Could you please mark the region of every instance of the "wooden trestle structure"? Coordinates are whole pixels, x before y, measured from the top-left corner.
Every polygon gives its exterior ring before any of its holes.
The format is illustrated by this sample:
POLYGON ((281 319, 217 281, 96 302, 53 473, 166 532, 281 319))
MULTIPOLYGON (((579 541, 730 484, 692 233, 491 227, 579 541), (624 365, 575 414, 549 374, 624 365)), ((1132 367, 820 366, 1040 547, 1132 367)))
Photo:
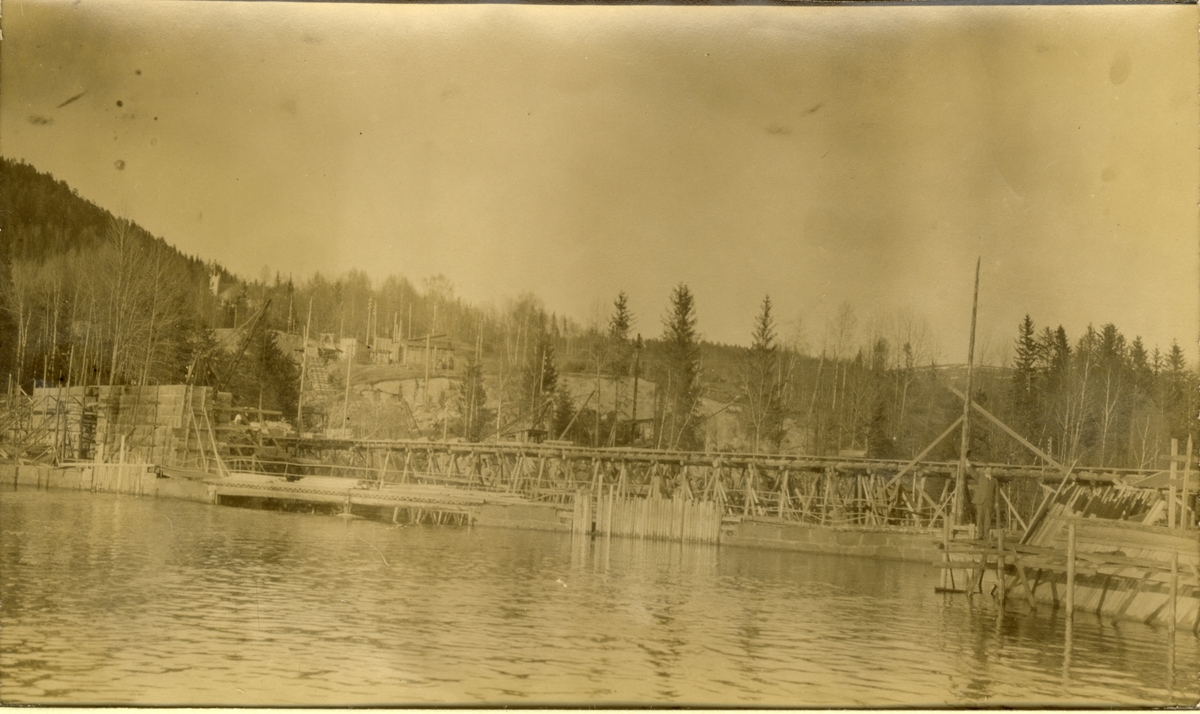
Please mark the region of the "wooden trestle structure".
MULTIPOLYGON (((383 484, 435 484, 518 496, 533 502, 571 504, 580 493, 595 497, 680 499, 714 503, 724 517, 771 517, 809 524, 833 526, 892 526, 938 530, 951 520, 957 462, 920 462, 829 457, 724 453, 715 454, 615 448, 600 449, 512 442, 488 443, 278 438, 269 440, 280 458, 227 456, 228 471, 256 471, 294 478, 309 476, 337 476, 383 484)), ((1024 530, 1041 501, 1066 475, 1036 465, 976 464, 978 468, 991 467, 998 483, 996 526, 1024 530)), ((1083 483, 1107 484, 1146 475, 1137 471, 1110 469, 1073 472, 1068 478, 1083 483)))

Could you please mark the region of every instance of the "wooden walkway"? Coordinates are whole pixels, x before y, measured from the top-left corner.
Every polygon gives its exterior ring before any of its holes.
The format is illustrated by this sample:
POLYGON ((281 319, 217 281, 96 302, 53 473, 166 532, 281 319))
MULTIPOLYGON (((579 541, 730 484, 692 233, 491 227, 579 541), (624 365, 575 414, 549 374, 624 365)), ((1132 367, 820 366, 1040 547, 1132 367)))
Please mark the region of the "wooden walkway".
POLYGON ((1200 633, 1200 546, 1196 532, 1110 520, 1061 516, 1041 532, 1035 542, 1019 543, 1020 533, 998 532, 995 539, 949 541, 944 545, 942 590, 949 592, 983 593, 985 572, 993 573, 991 590, 1002 608, 1009 597, 1023 598, 1032 608, 1040 604, 1063 609, 1071 617, 1077 610, 1116 619, 1131 619, 1164 626, 1173 632, 1176 627, 1200 633))

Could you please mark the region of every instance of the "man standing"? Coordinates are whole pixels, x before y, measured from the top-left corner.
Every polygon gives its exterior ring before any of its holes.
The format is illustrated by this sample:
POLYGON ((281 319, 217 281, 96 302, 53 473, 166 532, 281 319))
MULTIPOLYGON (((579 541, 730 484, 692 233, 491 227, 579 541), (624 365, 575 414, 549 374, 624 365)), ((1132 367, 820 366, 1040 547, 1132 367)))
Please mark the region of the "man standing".
POLYGON ((989 537, 995 489, 995 481, 990 467, 984 469, 982 477, 978 478, 972 499, 976 512, 977 538, 986 541, 989 537))

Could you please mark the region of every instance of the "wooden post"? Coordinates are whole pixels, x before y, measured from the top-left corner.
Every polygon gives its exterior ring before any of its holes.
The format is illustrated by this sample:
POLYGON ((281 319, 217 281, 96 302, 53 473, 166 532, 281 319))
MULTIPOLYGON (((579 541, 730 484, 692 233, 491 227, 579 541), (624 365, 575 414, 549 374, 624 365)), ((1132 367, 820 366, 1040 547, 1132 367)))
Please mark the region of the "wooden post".
POLYGON ((346 362, 346 380, 345 399, 343 411, 343 419, 340 428, 342 431, 342 439, 349 435, 345 431, 348 418, 348 407, 350 395, 351 383, 351 369, 353 361, 353 357, 347 355, 346 362))
POLYGON ((615 504, 615 497, 616 485, 609 486, 608 504, 607 509, 606 535, 611 536, 613 524, 613 512, 615 504))
POLYGON ((1171 576, 1169 588, 1168 629, 1168 634, 1171 641, 1170 647, 1173 645, 1176 630, 1177 614, 1178 574, 1178 550, 1172 551, 1171 572, 1171 576))
POLYGON ((382 488, 385 478, 386 471, 389 463, 391 450, 390 449, 385 451, 385 458, 382 460, 382 464, 379 473, 379 487, 382 488))
POLYGON ((1064 634, 1064 646, 1062 672, 1062 677, 1065 683, 1069 683, 1070 679, 1070 672, 1073 650, 1073 618, 1067 618, 1065 623, 1064 634))
POLYGON ((1195 523, 1195 519, 1194 515, 1189 515, 1188 511, 1189 503, 1189 484, 1191 473, 1191 467, 1193 451, 1193 442, 1192 437, 1189 433, 1186 451, 1186 458, 1184 462, 1182 483, 1181 508, 1182 529, 1186 530, 1190 530, 1195 523))
POLYGON ((1005 533, 1001 528, 998 532, 998 545, 999 555, 997 565, 997 578, 999 589, 999 609, 1002 614, 1005 606, 1006 596, 1006 566, 1005 533))
POLYGON ((948 571, 951 563, 950 552, 950 522, 948 518, 943 517, 943 566, 940 579, 940 589, 944 591, 947 587, 948 571))
POLYGON ((1178 439, 1173 438, 1171 441, 1171 459, 1169 469, 1168 510, 1168 527, 1172 529, 1176 527, 1175 507, 1176 497, 1176 481, 1177 473, 1178 439))
POLYGON ((640 344, 640 333, 635 344, 633 371, 633 386, 631 412, 631 418, 632 426, 630 437, 632 443, 636 443, 640 435, 639 428, 637 424, 638 412, 639 365, 640 357, 640 349, 636 346, 640 344))
POLYGON ((1074 603, 1074 597, 1076 566, 1075 560, 1076 556, 1076 525, 1071 522, 1068 526, 1067 576, 1066 595, 1066 602, 1067 618, 1073 617, 1074 603))
POLYGON ((313 300, 311 296, 303 343, 299 394, 297 404, 297 417, 296 426, 298 434, 303 430, 302 411, 304 386, 305 377, 307 369, 307 348, 311 323, 313 300))

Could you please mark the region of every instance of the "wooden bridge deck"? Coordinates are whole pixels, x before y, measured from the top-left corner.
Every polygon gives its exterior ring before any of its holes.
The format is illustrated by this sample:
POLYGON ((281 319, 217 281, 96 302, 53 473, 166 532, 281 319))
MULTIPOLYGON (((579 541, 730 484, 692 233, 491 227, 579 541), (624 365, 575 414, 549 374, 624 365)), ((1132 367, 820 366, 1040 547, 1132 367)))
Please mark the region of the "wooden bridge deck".
POLYGON ((431 510, 464 512, 474 507, 490 504, 528 505, 529 500, 512 494, 440 484, 400 483, 383 483, 336 477, 303 477, 291 480, 285 477, 265 474, 235 472, 226 477, 206 479, 217 497, 226 496, 281 499, 318 503, 338 503, 352 505, 427 509, 431 510))

